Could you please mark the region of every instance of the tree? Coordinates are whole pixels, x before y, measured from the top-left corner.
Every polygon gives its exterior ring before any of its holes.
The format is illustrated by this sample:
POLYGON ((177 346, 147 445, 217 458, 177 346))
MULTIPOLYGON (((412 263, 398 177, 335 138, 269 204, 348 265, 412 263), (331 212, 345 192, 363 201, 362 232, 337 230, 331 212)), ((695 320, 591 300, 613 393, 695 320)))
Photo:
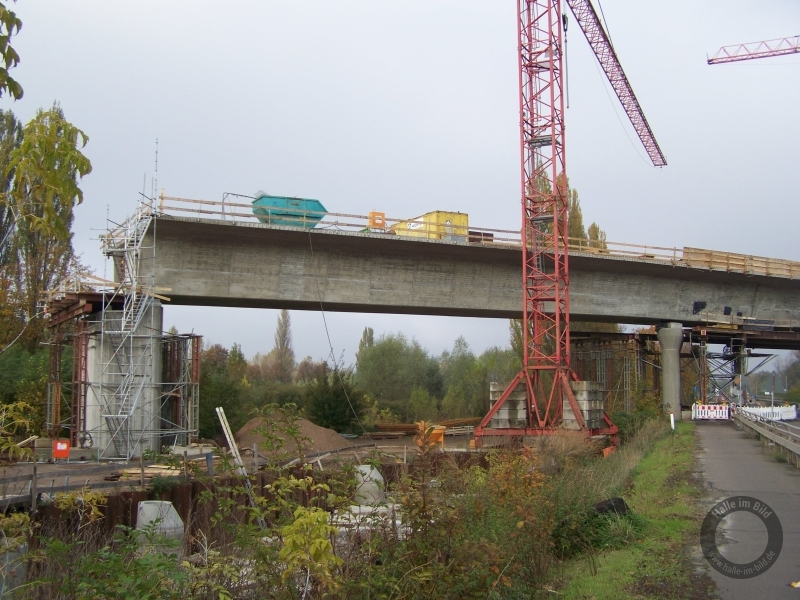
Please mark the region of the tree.
POLYGON ((521 360, 512 348, 507 348, 491 347, 484 351, 478 359, 483 366, 485 370, 487 382, 508 383, 521 371, 521 360))
POLYGON ((370 348, 374 345, 374 330, 370 327, 365 327, 364 331, 363 331, 361 340, 359 341, 359 345, 358 350, 356 354, 356 362, 359 358, 361 356, 365 349, 370 348))
POLYGON ((91 170, 90 163, 75 146, 86 143, 86 136, 65 120, 61 108, 55 105, 48 111, 40 110, 31 122, 22 128, 11 112, 0 111, 0 162, 3 178, 0 182, 0 293, 3 308, 0 320, 1 351, 24 333, 27 346, 32 349, 37 347, 45 325, 36 310, 43 293, 71 274, 84 270, 74 256, 70 231, 73 218, 73 205, 83 197, 77 181, 91 170))
POLYGON ((204 349, 201 355, 201 365, 199 419, 200 437, 213 438, 222 433, 215 408, 222 407, 225 411, 234 432, 242 426, 248 417, 246 410, 242 410, 242 399, 243 389, 241 373, 241 362, 244 358, 238 345, 234 343, 234 349, 230 351, 219 344, 215 344, 204 349))
POLYGON ((300 383, 307 384, 322 376, 326 375, 330 370, 330 369, 326 361, 315 362, 310 356, 306 356, 299 364, 295 372, 295 382, 300 383))
POLYGON ((450 419, 457 418, 462 416, 463 407, 466 405, 463 390, 459 388, 449 387, 445 396, 442 401, 441 412, 443 418, 450 419))
POLYGON ((522 365, 524 358, 523 321, 520 319, 512 319, 509 321, 510 337, 510 344, 512 351, 519 361, 520 365, 522 365))
POLYGON ((16 100, 23 98, 23 90, 20 84, 10 76, 9 70, 19 64, 20 60, 19 56, 10 43, 11 38, 21 30, 22 22, 13 11, 8 10, 4 3, 0 1, 0 66, 0 98, 5 92, 16 100))
POLYGON ((61 108, 56 103, 49 111, 38 110, 35 118, 23 127, 21 143, 9 153, 9 162, 5 169, 5 175, 10 178, 10 187, 0 198, 0 202, 10 210, 12 217, 17 224, 27 223, 32 230, 47 235, 55 236, 63 240, 69 237, 69 224, 74 206, 83 202, 83 193, 77 183, 92 170, 90 160, 79 151, 88 143, 88 135, 67 121, 61 108))
POLYGON ((228 350, 219 344, 215 344, 203 349, 201 356, 201 360, 203 363, 204 370, 211 369, 215 371, 226 368, 229 354, 228 350))
MULTIPOLYGON (((48 353, 37 347, 35 352, 30 352, 20 345, 15 345, 6 352, 0 355, 0 405, 7 405, 22 402, 29 407, 27 417, 30 422, 32 432, 38 434, 44 430, 45 412, 48 383, 48 372, 49 360, 48 353)), ((72 368, 67 362, 64 370, 72 368)))
POLYGON ((487 364, 476 357, 463 336, 455 340, 452 352, 444 352, 440 360, 445 383, 448 391, 441 410, 450 418, 456 418, 470 416, 476 416, 485 410, 488 397, 488 373, 487 364), (455 403, 460 398, 460 404, 455 403))
MULTIPOLYGON (((12 244, 6 243, 15 231, 15 222, 9 207, 0 201, 0 350, 16 337, 24 326, 24 320, 20 310, 20 298, 15 283, 17 279, 17 255, 12 244)), ((0 195, 5 195, 11 187, 11 177, 6 172, 11 152, 22 143, 22 126, 11 111, 0 111, 0 175, 0 195)))
MULTIPOLYGON (((11 160, 11 152, 20 146, 22 142, 23 130, 22 125, 16 118, 13 112, 0 110, 0 197, 5 198, 11 189, 11 182, 13 174, 8 172, 8 166, 11 160)), ((11 209, 5 202, 0 202, 0 252, 0 264, 6 264, 10 259, 11 253, 6 242, 14 229, 15 223, 11 209)))
POLYGON ((588 232, 589 245, 594 248, 603 249, 607 249, 606 234, 594 221, 589 227, 588 232))
POLYGON ((425 421, 434 421, 438 418, 439 414, 436 401, 425 388, 414 388, 408 402, 407 413, 409 420, 414 422, 422 420, 425 421))
POLYGON ((273 371, 272 362, 273 364, 273 351, 263 355, 261 352, 255 354, 252 360, 248 361, 247 374, 248 381, 257 382, 267 381, 271 378, 273 371))
POLYGON ((568 235, 571 244, 577 244, 582 246, 584 244, 583 240, 587 239, 587 235, 585 230, 582 212, 579 199, 578 191, 569 187, 569 182, 567 179, 568 216, 568 235))
POLYGON ((239 344, 238 343, 234 343, 227 357, 227 370, 230 377, 235 381, 241 381, 245 379, 247 370, 247 362, 239 344))
POLYGON ((331 372, 315 379, 306 389, 306 399, 310 418, 315 424, 333 429, 338 432, 344 432, 354 430, 364 413, 366 403, 364 393, 354 385, 352 374, 341 370, 336 366, 331 372))
POLYGON ((410 342, 402 334, 381 336, 372 346, 364 346, 357 360, 355 377, 359 387, 372 397, 380 401, 394 403, 407 402, 414 388, 424 388, 432 397, 441 398, 444 386, 438 361, 428 355, 415 339, 410 342))
POLYGON ((274 380, 284 383, 291 383, 295 365, 295 358, 292 345, 290 317, 288 311, 284 309, 279 316, 274 339, 273 360, 273 367, 274 371, 273 376, 274 380))

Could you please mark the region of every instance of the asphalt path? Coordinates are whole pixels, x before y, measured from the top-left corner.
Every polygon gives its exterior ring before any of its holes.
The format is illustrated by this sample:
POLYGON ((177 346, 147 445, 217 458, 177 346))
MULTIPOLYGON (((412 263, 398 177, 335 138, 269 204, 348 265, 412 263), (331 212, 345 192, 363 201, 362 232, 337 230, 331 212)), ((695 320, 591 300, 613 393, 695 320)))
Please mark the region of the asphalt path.
MULTIPOLYGON (((800 600, 800 588, 792 588, 789 583, 800 581, 800 469, 778 461, 767 451, 762 450, 761 443, 739 431, 733 421, 699 421, 697 427, 698 437, 701 448, 699 457, 708 492, 707 510, 729 498, 742 496, 754 498, 770 508, 763 513, 768 516, 771 509, 778 518, 783 532, 783 544, 780 552, 767 570, 748 578, 734 578, 709 567, 709 573, 717 585, 719 595, 723 600, 784 599, 800 600)), ((719 552, 727 561, 740 564, 752 563, 766 551, 770 537, 763 519, 752 512, 732 509, 723 504, 724 516, 717 529, 716 539, 719 552)))

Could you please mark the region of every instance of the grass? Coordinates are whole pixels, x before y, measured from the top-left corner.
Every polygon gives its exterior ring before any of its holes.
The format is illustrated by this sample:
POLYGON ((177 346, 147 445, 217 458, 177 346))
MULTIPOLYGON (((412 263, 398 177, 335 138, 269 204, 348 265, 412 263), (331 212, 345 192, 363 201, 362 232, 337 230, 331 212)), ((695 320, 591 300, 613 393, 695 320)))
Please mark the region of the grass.
POLYGON ((563 564, 563 574, 551 597, 570 599, 617 600, 650 598, 667 599, 713 598, 713 584, 707 576, 694 574, 691 562, 687 557, 686 546, 697 539, 702 513, 698 503, 702 489, 694 476, 694 424, 678 423, 674 434, 670 433, 658 440, 632 471, 632 483, 623 495, 630 508, 645 520, 641 538, 620 549, 587 555, 563 564))
POLYGON ((770 453, 771 458, 775 461, 779 463, 788 463, 788 458, 785 456, 781 447, 776 445, 770 453))

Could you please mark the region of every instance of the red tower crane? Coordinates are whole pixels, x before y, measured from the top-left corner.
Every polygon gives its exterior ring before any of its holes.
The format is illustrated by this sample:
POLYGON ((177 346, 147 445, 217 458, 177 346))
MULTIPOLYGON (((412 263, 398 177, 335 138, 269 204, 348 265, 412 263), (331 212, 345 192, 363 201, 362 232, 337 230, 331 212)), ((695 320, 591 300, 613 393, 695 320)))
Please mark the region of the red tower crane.
POLYGON ((771 40, 726 46, 719 49, 715 55, 707 60, 709 65, 720 64, 755 59, 787 55, 796 53, 800 53, 800 36, 795 36, 771 40))
MULTIPOLYGON (((570 385, 575 376, 570 368, 569 287, 564 108, 563 43, 567 21, 562 13, 560 0, 518 0, 518 45, 520 108, 521 183, 522 188, 523 328, 524 350, 523 367, 475 430, 475 437, 503 435, 510 436, 540 435, 553 432, 563 418, 563 399, 568 401, 578 425, 584 433, 617 433, 613 423, 605 416, 606 429, 588 430, 570 385), (521 384, 526 392, 527 428, 490 428, 490 421, 521 384)), ((589 0, 566 0, 655 166, 664 166, 666 162, 597 14, 589 0)))

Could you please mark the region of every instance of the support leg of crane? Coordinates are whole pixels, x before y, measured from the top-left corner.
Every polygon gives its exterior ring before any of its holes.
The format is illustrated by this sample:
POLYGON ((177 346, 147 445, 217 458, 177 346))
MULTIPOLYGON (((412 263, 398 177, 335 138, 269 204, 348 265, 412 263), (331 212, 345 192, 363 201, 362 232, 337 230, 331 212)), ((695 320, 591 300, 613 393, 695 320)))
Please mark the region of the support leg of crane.
POLYGON ((490 409, 474 432, 480 436, 480 430, 485 429, 493 417, 504 404, 519 383, 525 375, 524 371, 521 371, 509 385, 500 397, 490 409))

